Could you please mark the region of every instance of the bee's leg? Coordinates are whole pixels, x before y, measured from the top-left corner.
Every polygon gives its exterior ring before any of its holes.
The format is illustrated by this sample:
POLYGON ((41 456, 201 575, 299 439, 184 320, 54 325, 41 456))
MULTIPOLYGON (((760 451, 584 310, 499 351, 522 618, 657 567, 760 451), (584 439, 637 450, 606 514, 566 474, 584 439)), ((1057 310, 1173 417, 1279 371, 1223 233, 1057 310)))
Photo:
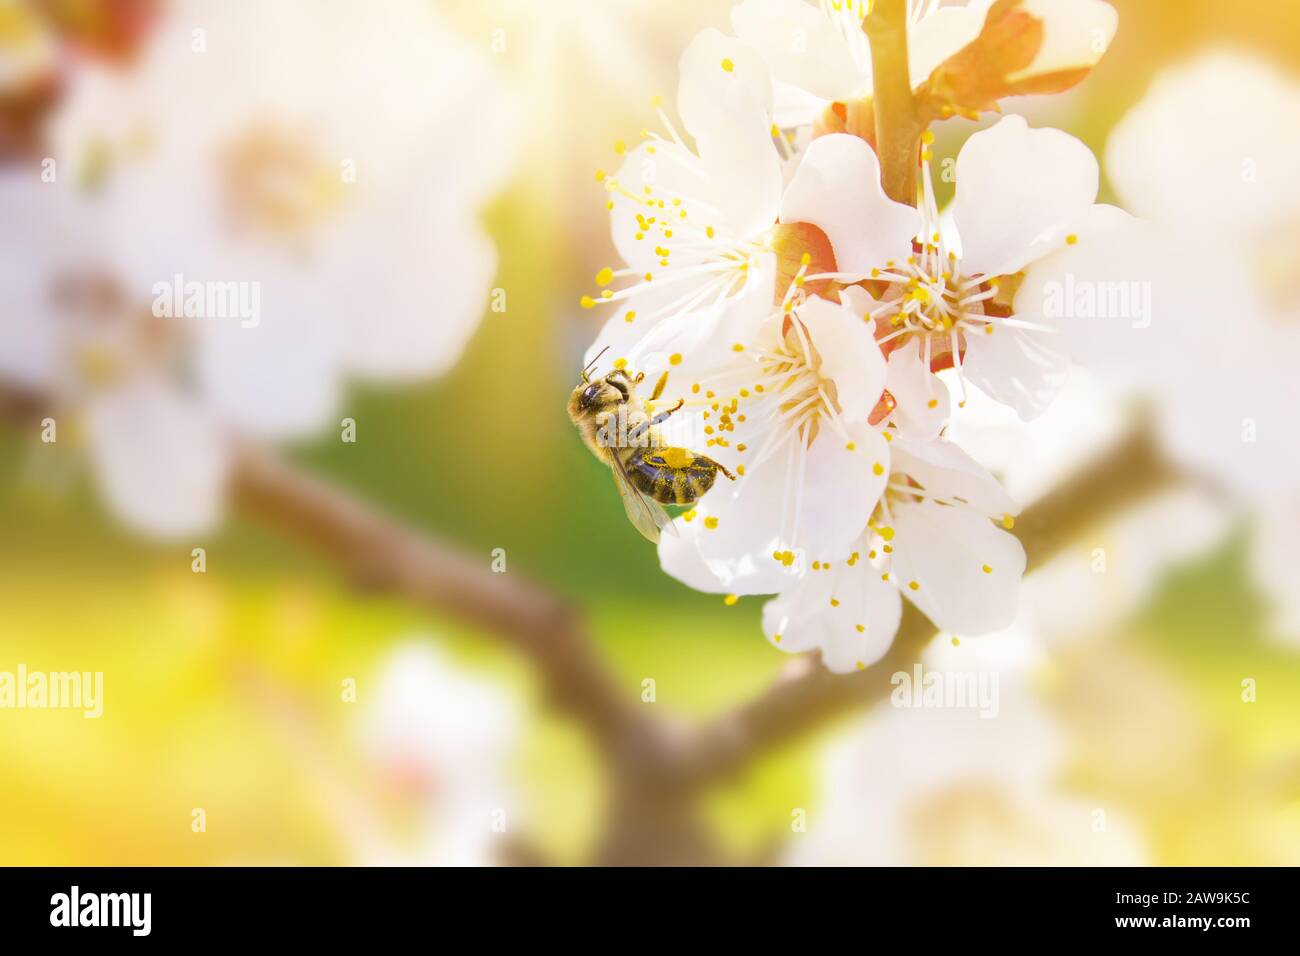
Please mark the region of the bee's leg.
POLYGON ((660 398, 666 386, 668 378, 668 371, 664 371, 656 383, 651 398, 652 401, 660 398))
POLYGON ((717 468, 729 479, 733 481, 737 479, 735 477, 723 464, 716 462, 714 462, 717 468))
POLYGON ((657 425, 668 419, 671 415, 682 408, 684 404, 684 399, 679 399, 679 402, 672 408, 664 412, 659 413, 652 418, 640 424, 630 431, 628 435, 629 441, 633 443, 645 434, 651 426, 657 425))

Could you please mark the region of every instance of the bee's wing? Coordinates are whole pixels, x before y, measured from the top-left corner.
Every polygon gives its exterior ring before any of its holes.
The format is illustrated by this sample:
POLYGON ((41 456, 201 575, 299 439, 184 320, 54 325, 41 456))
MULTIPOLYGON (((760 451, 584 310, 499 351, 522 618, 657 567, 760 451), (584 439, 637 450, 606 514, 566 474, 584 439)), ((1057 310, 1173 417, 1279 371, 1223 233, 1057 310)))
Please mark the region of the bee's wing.
POLYGON ((631 482, 621 462, 615 454, 610 456, 612 471, 628 518, 634 527, 651 542, 658 543, 661 531, 665 530, 674 535, 678 533, 671 517, 662 505, 640 492, 631 482))

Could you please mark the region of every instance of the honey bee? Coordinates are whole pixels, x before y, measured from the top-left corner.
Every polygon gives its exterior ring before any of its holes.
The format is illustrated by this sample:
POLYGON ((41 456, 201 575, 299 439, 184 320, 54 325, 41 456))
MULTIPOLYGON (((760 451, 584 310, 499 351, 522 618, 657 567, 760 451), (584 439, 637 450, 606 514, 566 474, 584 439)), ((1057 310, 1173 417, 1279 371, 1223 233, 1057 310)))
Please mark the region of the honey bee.
POLYGON ((719 471, 733 481, 735 477, 720 463, 686 449, 666 445, 657 427, 683 406, 684 400, 652 417, 650 404, 659 399, 667 383, 667 372, 657 382, 649 402, 635 392, 645 373, 633 375, 622 369, 614 369, 602 377, 591 379, 589 366, 581 372, 581 381, 568 400, 568 412, 593 455, 610 467, 630 521, 642 535, 656 543, 662 530, 677 534, 664 504, 691 505, 712 487, 719 471))

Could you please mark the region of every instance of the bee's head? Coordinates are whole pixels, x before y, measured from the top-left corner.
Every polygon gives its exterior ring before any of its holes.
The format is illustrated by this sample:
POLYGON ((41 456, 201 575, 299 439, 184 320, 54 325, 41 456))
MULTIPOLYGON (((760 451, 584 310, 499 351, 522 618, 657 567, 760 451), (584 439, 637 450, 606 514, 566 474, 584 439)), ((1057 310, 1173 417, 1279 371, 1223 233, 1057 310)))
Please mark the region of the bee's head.
POLYGON ((604 376, 590 379, 585 377, 574 390, 569 401, 570 414, 589 414, 615 407, 620 404, 627 402, 636 381, 623 369, 616 369, 604 376))

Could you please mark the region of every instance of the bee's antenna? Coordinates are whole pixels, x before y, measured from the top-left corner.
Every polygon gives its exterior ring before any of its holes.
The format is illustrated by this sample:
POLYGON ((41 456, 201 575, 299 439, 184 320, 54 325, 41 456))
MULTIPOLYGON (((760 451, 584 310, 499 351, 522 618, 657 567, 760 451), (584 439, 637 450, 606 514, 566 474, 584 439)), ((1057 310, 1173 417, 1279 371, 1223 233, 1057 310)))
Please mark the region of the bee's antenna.
POLYGON ((581 377, 584 382, 588 381, 588 375, 597 362, 610 347, 606 346, 593 358, 581 372, 581 377))

